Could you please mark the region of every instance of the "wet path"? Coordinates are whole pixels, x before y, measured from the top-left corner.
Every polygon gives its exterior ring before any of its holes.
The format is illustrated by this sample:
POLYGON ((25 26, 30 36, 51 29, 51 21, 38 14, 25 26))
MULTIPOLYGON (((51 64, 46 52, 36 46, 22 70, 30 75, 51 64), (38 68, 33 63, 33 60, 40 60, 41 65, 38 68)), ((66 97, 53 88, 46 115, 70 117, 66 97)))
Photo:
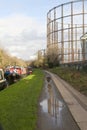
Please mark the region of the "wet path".
POLYGON ((66 105, 60 94, 57 89, 53 82, 50 78, 49 75, 46 75, 45 84, 40 98, 39 105, 39 112, 38 127, 37 129, 40 130, 80 130, 75 122, 66 105))

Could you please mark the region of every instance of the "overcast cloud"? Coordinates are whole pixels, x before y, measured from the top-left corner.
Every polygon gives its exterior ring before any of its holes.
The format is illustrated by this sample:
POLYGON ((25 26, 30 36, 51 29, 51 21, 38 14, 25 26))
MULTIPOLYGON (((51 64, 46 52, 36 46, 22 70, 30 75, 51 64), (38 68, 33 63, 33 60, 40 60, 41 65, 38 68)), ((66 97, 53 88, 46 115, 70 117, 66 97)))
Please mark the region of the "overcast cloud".
POLYGON ((51 1, 47 0, 2 0, 0 4, 0 47, 2 47, 13 56, 16 56, 23 59, 28 60, 34 57, 32 56, 38 52, 36 51, 46 48, 46 25, 47 21, 46 16, 47 18, 47 12, 54 7, 63 3, 69 2, 73 0, 49 0, 51 1))
POLYGON ((40 49, 42 49, 46 47, 46 28, 44 24, 39 23, 39 21, 35 21, 37 20, 28 16, 26 16, 19 14, 14 14, 12 15, 11 15, 7 17, 0 19, 0 41, 3 47, 4 44, 4 48, 10 52, 11 54, 11 55, 19 57, 28 60, 26 59, 31 59, 32 55, 33 55, 40 49))

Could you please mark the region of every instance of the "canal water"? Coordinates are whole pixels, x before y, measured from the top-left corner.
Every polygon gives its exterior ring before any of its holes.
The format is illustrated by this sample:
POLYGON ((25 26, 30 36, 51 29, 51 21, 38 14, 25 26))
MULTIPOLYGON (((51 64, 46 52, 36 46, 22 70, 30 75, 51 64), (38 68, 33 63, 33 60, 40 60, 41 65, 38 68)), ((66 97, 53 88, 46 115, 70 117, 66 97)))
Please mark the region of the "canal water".
POLYGON ((77 125, 72 116, 61 95, 53 82, 54 81, 52 81, 50 76, 46 74, 45 83, 44 87, 42 91, 39 103, 38 121, 37 125, 37 129, 40 130, 80 130, 77 125))

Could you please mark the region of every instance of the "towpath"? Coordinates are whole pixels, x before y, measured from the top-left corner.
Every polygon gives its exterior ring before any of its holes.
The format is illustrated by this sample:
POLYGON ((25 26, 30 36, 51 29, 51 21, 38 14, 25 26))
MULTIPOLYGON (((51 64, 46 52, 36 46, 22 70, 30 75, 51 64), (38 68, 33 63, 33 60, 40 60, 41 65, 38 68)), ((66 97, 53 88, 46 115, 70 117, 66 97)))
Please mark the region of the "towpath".
POLYGON ((63 80, 58 77, 58 76, 47 71, 45 71, 46 76, 45 80, 45 84, 41 95, 39 103, 38 122, 38 130, 87 130, 87 97, 86 97, 74 89, 67 83, 63 80))

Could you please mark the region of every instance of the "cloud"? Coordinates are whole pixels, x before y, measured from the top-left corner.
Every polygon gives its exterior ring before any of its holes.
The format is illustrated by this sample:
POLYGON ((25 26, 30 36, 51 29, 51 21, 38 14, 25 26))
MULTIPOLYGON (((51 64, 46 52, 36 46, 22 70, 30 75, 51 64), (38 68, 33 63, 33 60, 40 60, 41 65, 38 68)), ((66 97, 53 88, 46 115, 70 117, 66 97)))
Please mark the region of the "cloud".
POLYGON ((19 57, 26 60, 30 59, 34 53, 35 54, 38 50, 45 48, 46 44, 46 28, 44 24, 42 23, 40 22, 42 21, 37 21, 37 19, 29 17, 24 15, 18 14, 15 14, 11 15, 2 19, 0 19, 0 41, 4 48, 9 51, 10 54, 11 52, 11 55, 19 57))

